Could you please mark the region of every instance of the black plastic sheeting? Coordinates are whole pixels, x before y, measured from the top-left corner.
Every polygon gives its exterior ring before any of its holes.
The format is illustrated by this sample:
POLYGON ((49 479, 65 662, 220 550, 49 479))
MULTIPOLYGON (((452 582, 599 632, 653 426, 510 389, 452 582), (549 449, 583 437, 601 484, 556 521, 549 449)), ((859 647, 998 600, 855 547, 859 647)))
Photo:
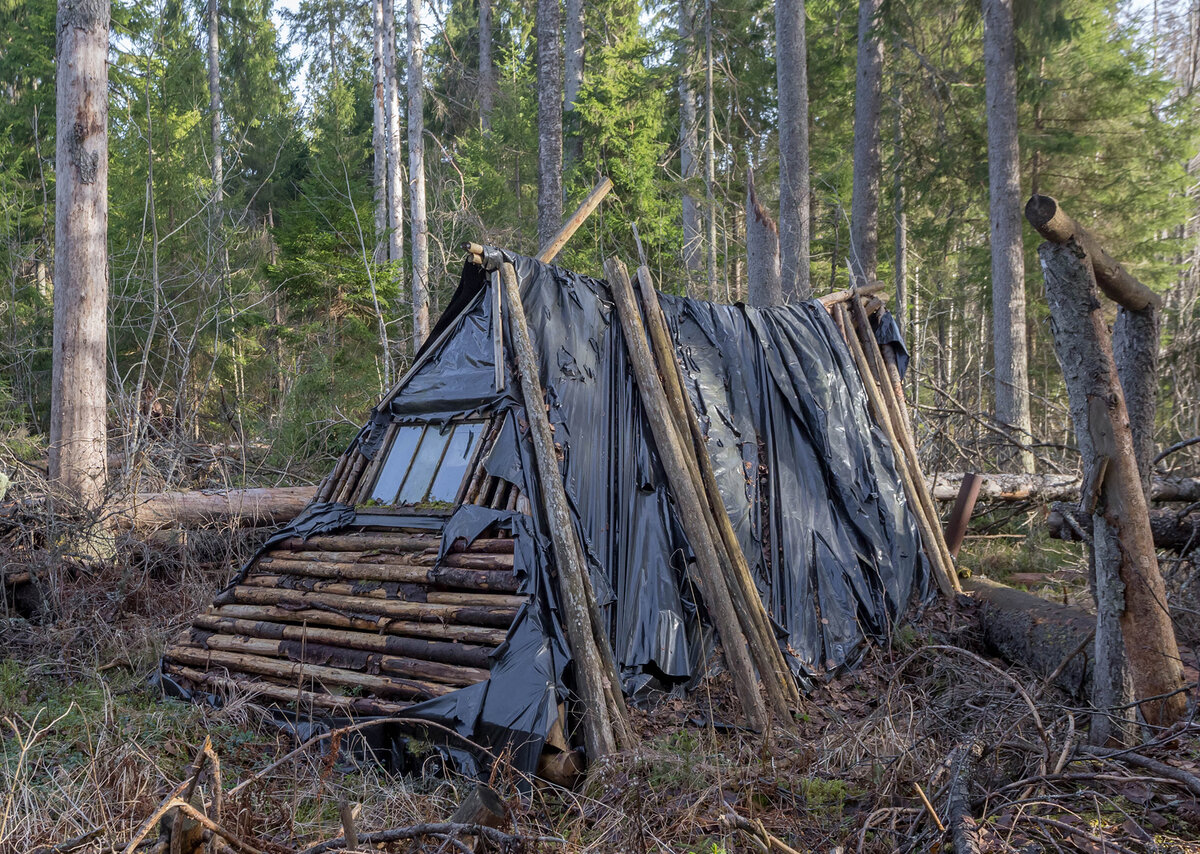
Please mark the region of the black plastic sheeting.
MULTIPOLYGON (((803 681, 855 664, 869 641, 885 641, 906 610, 931 596, 928 571, 886 439, 869 418, 865 392, 848 352, 827 312, 816 302, 769 308, 727 306, 665 296, 661 299, 693 404, 700 417, 722 497, 794 673, 803 681)), ((681 687, 701 674, 710 648, 706 614, 689 580, 694 555, 682 529, 634 382, 606 283, 505 252, 516 268, 557 444, 561 445, 564 484, 627 693, 681 687)), ((555 569, 525 414, 508 358, 504 391, 495 391, 491 284, 483 268, 466 264, 456 293, 404 386, 387 407, 378 408, 355 442, 372 455, 388 422, 441 423, 467 414, 502 417, 503 429, 484 463, 488 472, 516 484, 532 503, 532 516, 463 505, 445 523, 443 549, 460 537, 471 541, 498 520, 515 531, 514 567, 529 602, 521 608, 505 643, 494 652, 490 680, 412 707, 409 716, 435 721, 496 753, 507 748, 517 769, 532 773, 561 701, 570 699, 571 657, 557 615, 555 569)), ((487 754, 446 746, 463 771, 478 771, 487 754)), ((344 507, 325 506, 310 523, 347 522, 344 507)), ((879 336, 892 346, 900 338, 887 326, 879 336)), ((505 351, 511 354, 511 324, 505 317, 505 351)))

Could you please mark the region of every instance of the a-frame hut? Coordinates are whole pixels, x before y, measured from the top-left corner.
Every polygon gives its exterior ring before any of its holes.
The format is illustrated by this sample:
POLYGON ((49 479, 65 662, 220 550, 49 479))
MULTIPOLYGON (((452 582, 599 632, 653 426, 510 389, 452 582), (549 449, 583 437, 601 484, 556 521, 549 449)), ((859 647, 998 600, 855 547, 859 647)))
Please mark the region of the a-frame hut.
MULTIPOLYGON (((166 653, 162 670, 169 683, 186 692, 217 695, 241 687, 302 714, 400 716, 434 721, 495 752, 507 747, 517 768, 533 771, 547 738, 561 746, 575 740, 572 661, 559 618, 555 568, 500 287, 482 266, 466 263, 457 291, 407 375, 383 398, 304 513, 265 547, 166 653)), ((910 606, 930 593, 930 574, 889 441, 871 419, 861 377, 831 315, 817 302, 764 309, 663 296, 661 302, 725 506, 789 663, 798 678, 811 678, 854 663, 868 641, 883 641, 910 606)), ((712 638, 703 604, 694 593, 692 556, 642 408, 607 283, 510 253, 500 253, 515 265, 571 512, 627 695, 687 686, 711 661, 712 638)))

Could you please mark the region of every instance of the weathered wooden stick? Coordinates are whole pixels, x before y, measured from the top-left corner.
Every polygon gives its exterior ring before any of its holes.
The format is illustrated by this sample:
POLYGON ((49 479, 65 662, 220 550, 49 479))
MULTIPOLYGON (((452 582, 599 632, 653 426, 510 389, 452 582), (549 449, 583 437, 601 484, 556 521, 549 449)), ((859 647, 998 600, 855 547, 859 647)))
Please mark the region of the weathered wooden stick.
POLYGON ((586 198, 577 209, 564 223, 557 233, 553 236, 548 244, 540 250, 536 259, 544 263, 552 263, 567 242, 592 213, 612 188, 612 181, 606 176, 600 179, 586 198))
POLYGON ((818 298, 819 302, 828 309, 837 304, 847 301, 853 296, 867 296, 875 294, 887 287, 883 282, 874 282, 861 287, 843 290, 834 292, 818 298))
POLYGON ((330 562, 359 566, 382 565, 417 568, 428 570, 435 568, 448 569, 480 570, 511 573, 514 563, 514 557, 511 553, 493 552, 452 552, 444 556, 439 565, 436 551, 432 550, 417 552, 375 552, 359 553, 329 550, 296 551, 280 550, 271 552, 261 558, 261 562, 277 560, 330 562))
MULTIPOLYGON (((1179 692, 1185 680, 1158 562, 1125 404, 1089 258, 1077 244, 1046 243, 1039 247, 1047 298, 1054 321, 1054 346, 1064 372, 1079 451, 1086 462, 1107 456, 1109 460, 1094 518, 1094 547, 1096 560, 1097 636, 1098 655, 1106 637, 1104 615, 1117 616, 1135 692, 1144 719, 1153 726, 1165 726, 1181 718, 1187 707, 1187 695, 1179 692)), ((1114 696, 1096 700, 1097 707, 1119 705, 1117 674, 1098 662, 1096 684, 1113 688, 1114 696)))
POLYGON ((208 685, 219 689, 260 696, 285 704, 318 708, 370 716, 390 716, 402 714, 412 704, 391 702, 371 698, 349 697, 315 692, 256 679, 251 679, 232 673, 228 674, 202 670, 167 662, 164 669, 169 673, 177 674, 197 685, 208 685))
POLYGON ((943 595, 949 596, 956 592, 944 570, 933 530, 935 522, 931 522, 918 498, 911 471, 903 460, 902 453, 878 385, 874 382, 872 372, 844 305, 834 305, 834 310, 840 317, 840 324, 847 332, 845 340, 861 377, 869 402, 877 420, 894 451, 896 467, 925 548, 926 555, 933 570, 934 577, 943 595))
POLYGON ((497 646, 505 640, 508 631, 504 629, 436 622, 424 622, 391 618, 382 615, 352 614, 325 609, 284 607, 238 604, 226 604, 211 609, 208 613, 215 617, 245 620, 283 622, 312 626, 326 626, 370 632, 379 632, 400 637, 430 638, 464 643, 497 646))
POLYGON ((785 721, 800 704, 800 695, 750 571, 719 489, 706 443, 695 411, 686 395, 682 371, 649 270, 643 266, 636 273, 652 350, 682 445, 691 448, 691 454, 686 454, 696 491, 705 501, 710 511, 709 517, 714 523, 713 540, 722 547, 719 552, 730 588, 737 594, 738 610, 747 636, 755 639, 751 648, 765 685, 775 696, 770 698, 776 715, 786 708, 785 721))
POLYGON ((333 490, 340 481, 341 475, 345 468, 348 459, 350 455, 349 452, 344 452, 338 459, 334 469, 321 483, 314 500, 321 502, 328 501, 333 490))
POLYGON ((489 668, 491 651, 489 647, 460 643, 448 643, 355 631, 224 617, 211 614, 201 614, 192 621, 195 628, 210 632, 277 640, 303 641, 383 653, 474 668, 489 668))
POLYGON ((518 608, 526 601, 526 597, 499 593, 426 590, 423 585, 414 585, 406 590, 397 591, 395 583, 363 580, 354 581, 349 583, 319 578, 258 574, 251 574, 242 580, 242 584, 253 587, 317 592, 348 596, 358 596, 389 601, 407 601, 413 603, 429 603, 449 605, 518 608))
POLYGON ((669 404, 646 339, 624 263, 614 257, 605 262, 605 270, 622 328, 627 353, 659 457, 664 467, 672 495, 680 508, 680 521, 694 552, 699 569, 696 574, 698 585, 713 618, 748 726, 761 731, 769 721, 768 709, 755 678, 750 642, 743 630, 731 593, 717 556, 717 547, 707 523, 708 514, 692 480, 681 437, 677 432, 669 404))
POLYGON ((592 627, 592 608, 587 601, 586 568, 570 515, 540 382, 538 364, 524 311, 515 270, 507 261, 501 271, 522 395, 530 430, 559 580, 561 614, 575 665, 576 688, 580 695, 585 746, 593 762, 615 752, 618 746, 613 719, 614 714, 623 714, 625 710, 610 708, 611 692, 606 690, 604 680, 617 676, 606 667, 592 627))
POLYGON ((334 667, 286 661, 247 654, 193 648, 177 644, 168 649, 165 658, 182 664, 210 669, 217 668, 286 680, 290 684, 296 684, 298 680, 312 680, 331 685, 365 688, 377 694, 408 699, 423 699, 443 695, 454 690, 450 687, 391 677, 378 676, 334 667))
POLYGON ((112 524, 119 528, 150 529, 166 526, 201 526, 225 524, 253 525, 272 525, 289 521, 299 514, 312 500, 317 488, 310 486, 295 487, 239 489, 210 492, 170 492, 135 495, 108 510, 112 524))
POLYGON ((1151 306, 1158 310, 1162 304, 1161 297, 1132 276, 1124 267, 1105 252, 1095 237, 1065 212, 1054 198, 1042 195, 1033 195, 1026 204, 1025 213, 1027 219, 1039 234, 1052 243, 1064 245, 1073 238, 1085 254, 1091 259, 1094 276, 1102 291, 1117 303, 1133 311, 1140 311, 1151 306))
MULTIPOLYGON (((367 553, 372 552, 401 554, 429 550, 435 555, 442 539, 439 535, 410 532, 402 533, 365 533, 334 535, 320 535, 304 539, 293 537, 276 544, 273 548, 297 551, 341 551, 367 553)), ((457 544, 451 547, 451 553, 513 553, 513 540, 509 538, 496 539, 478 539, 465 548, 457 548, 457 544)))
POLYGON ((244 584, 240 584, 214 598, 215 605, 237 604, 266 605, 305 608, 332 608, 350 614, 369 614, 428 622, 450 621, 493 628, 508 628, 516 614, 516 607, 493 608, 478 606, 458 606, 430 603, 408 602, 396 600, 256 587, 244 584))
POLYGON ((262 558, 255 566, 254 570, 336 580, 355 581, 364 580, 424 585, 442 589, 459 589, 516 593, 519 584, 511 570, 489 570, 450 568, 436 571, 428 567, 378 563, 346 563, 326 560, 262 558))
POLYGON ((258 655, 270 658, 281 658, 297 663, 318 665, 332 663, 344 669, 367 673, 381 672, 422 681, 429 681, 462 687, 486 680, 490 674, 487 669, 467 667, 328 644, 322 644, 313 639, 287 640, 208 633, 193 630, 189 648, 258 655))
POLYGON ((849 303, 861 343, 865 348, 865 354, 884 404, 887 418, 892 421, 892 435, 900 441, 896 446, 898 464, 908 468, 916 499, 927 517, 940 572, 949 584, 954 593, 962 592, 953 559, 945 540, 936 508, 924 482, 914 439, 906 429, 901 410, 904 405, 903 398, 897 399, 888 375, 881 351, 867 316, 860 302, 852 299, 849 303))

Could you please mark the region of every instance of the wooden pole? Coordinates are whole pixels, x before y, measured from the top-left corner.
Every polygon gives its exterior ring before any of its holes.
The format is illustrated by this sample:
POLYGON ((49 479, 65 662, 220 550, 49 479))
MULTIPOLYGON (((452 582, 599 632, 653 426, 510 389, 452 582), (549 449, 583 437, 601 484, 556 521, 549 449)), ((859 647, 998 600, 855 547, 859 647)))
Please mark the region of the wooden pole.
POLYGON ((730 588, 737 593, 743 606, 739 608, 744 630, 761 647, 765 660, 759 662, 760 674, 774 674, 770 679, 763 678, 769 689, 774 681, 778 696, 772 701, 778 715, 783 708, 789 713, 801 703, 799 690, 781 650, 768 614, 755 584, 721 495, 698 417, 685 393, 683 375, 649 269, 642 265, 637 272, 637 280, 652 349, 682 444, 693 449, 687 460, 699 469, 692 474, 697 491, 707 502, 715 526, 714 539, 722 547, 720 551, 730 588))
POLYGON ((664 388, 655 368, 624 265, 619 259, 609 258, 604 267, 623 330, 627 351, 657 450, 667 476, 672 495, 679 507, 681 523, 694 552, 699 569, 697 582, 721 639, 727 663, 749 726, 760 731, 768 722, 768 710, 756 683, 748 640, 741 627, 732 596, 717 558, 717 547, 707 524, 705 507, 693 483, 680 437, 676 430, 664 388))
POLYGON ((612 181, 606 176, 600 179, 584 201, 571 216, 563 224, 559 230, 541 250, 537 256, 537 260, 545 263, 552 263, 570 238, 588 218, 612 188, 612 181))
POLYGON ((522 303, 515 268, 505 261, 501 270, 523 401, 535 454, 536 466, 558 571, 563 623, 575 662, 574 668, 576 689, 579 693, 585 743, 589 757, 594 761, 615 752, 618 747, 613 715, 624 715, 624 709, 619 687, 605 686, 604 680, 614 680, 615 674, 607 667, 597 644, 585 580, 587 570, 570 514, 540 381, 538 365, 522 303), (614 693, 621 707, 612 708, 614 693))

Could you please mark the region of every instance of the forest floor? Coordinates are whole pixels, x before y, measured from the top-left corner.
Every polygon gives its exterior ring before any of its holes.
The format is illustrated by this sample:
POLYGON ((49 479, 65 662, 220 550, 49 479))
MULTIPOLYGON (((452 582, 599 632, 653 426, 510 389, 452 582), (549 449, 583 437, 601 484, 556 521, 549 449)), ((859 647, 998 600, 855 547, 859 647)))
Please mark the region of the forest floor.
MULTIPOLYGON (((1200 748, 1200 725, 1187 724, 1157 735, 1139 755, 1172 763, 1174 778, 1118 758, 1094 759, 1076 749, 1087 719, 1080 702, 987 655, 976 636, 970 601, 933 605, 913 624, 898 631, 892 648, 868 650, 860 668, 812 688, 792 730, 762 736, 740 731, 726 678, 716 675, 686 699, 666 698, 634 713, 641 746, 597 765, 577 792, 542 785, 522 799, 513 769, 498 766, 490 782, 512 809, 511 833, 529 841, 525 849, 552 852, 869 852, 950 850, 951 794, 965 786, 984 851, 1200 852, 1200 748)), ((90 571, 59 569, 46 575, 55 613, 39 620, 6 615, 0 622, 0 852, 65 851, 68 840, 84 838, 72 851, 118 852, 179 781, 207 737, 218 754, 226 790, 237 781, 251 781, 224 802, 224 823, 254 850, 285 854, 341 835, 338 804, 361 804, 356 825, 364 831, 446 820, 475 782, 455 775, 392 776, 325 741, 254 778, 296 747, 295 739, 271 724, 270 710, 243 696, 218 709, 164 698, 149 682, 165 645, 227 580, 253 540, 205 534, 146 543, 123 541, 116 559, 90 571)), ((1041 588, 1059 600, 1081 598, 1087 570, 1080 545, 1031 538, 970 539, 962 563, 980 573, 1041 588)))

